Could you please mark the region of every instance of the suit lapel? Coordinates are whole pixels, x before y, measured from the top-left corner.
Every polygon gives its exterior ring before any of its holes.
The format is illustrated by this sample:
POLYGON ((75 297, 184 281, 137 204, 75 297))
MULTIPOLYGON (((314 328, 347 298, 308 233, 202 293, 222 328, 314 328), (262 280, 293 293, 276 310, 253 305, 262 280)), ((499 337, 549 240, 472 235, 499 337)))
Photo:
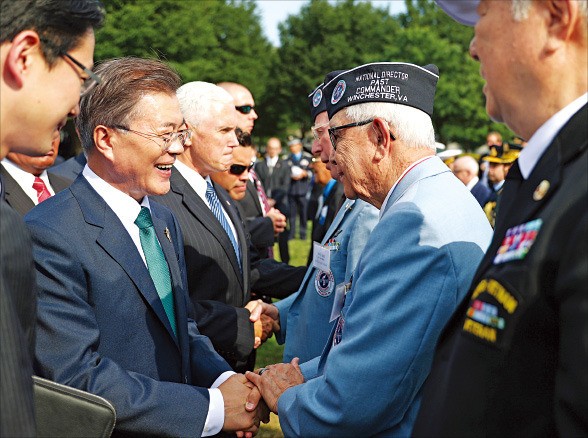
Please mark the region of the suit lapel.
POLYGON ((263 210, 261 205, 256 187, 255 188, 255 183, 249 180, 246 185, 246 188, 252 198, 253 202, 258 213, 258 214, 263 216, 263 210))
POLYGON ((16 211, 22 216, 23 216, 35 206, 35 204, 13 177, 5 169, 3 165, 0 165, 0 172, 2 176, 2 190, 4 191, 5 201, 16 211))
POLYGON ((142 295, 146 303, 154 312, 177 344, 163 306, 148 270, 135 246, 134 242, 116 215, 101 197, 94 191, 85 178, 81 177, 72 183, 71 191, 81 208, 87 223, 102 229, 97 238, 97 243, 119 264, 135 285, 138 293, 142 295))
POLYGON ((237 234, 237 238, 240 249, 242 265, 242 274, 238 265, 234 262, 233 267, 238 275, 242 280, 242 286, 246 295, 249 291, 249 275, 248 242, 245 233, 242 219, 239 214, 237 207, 233 205, 233 201, 225 190, 214 182, 213 184, 219 198, 233 225, 237 234))
POLYGON ((190 212, 210 233, 219 243, 224 250, 234 269, 237 276, 243 287, 243 277, 240 271, 233 246, 227 234, 214 215, 201 198, 175 168, 173 168, 171 179, 171 190, 181 196, 183 203, 190 212))

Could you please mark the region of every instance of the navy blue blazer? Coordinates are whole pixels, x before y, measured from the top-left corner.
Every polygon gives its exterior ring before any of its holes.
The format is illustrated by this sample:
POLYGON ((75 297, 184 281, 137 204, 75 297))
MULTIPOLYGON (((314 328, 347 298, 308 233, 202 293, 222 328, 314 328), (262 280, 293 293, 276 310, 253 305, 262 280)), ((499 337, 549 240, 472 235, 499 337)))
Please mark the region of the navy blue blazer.
POLYGON ((177 338, 173 333, 159 297, 146 267, 130 236, 116 215, 81 174, 69 188, 42 203, 24 218, 32 234, 39 292, 37 345, 35 363, 36 372, 43 377, 99 395, 111 401, 117 412, 116 434, 200 436, 207 416, 209 401, 208 389, 222 372, 230 370, 229 366, 214 350, 209 340, 200 334, 193 320, 188 319, 189 302, 186 290, 186 272, 180 227, 171 212, 155 202, 150 203, 155 230, 170 269, 177 325, 177 338))
POLYGON ((474 197, 475 197, 479 204, 483 207, 493 191, 485 184, 481 181, 479 181, 472 187, 471 192, 474 197))

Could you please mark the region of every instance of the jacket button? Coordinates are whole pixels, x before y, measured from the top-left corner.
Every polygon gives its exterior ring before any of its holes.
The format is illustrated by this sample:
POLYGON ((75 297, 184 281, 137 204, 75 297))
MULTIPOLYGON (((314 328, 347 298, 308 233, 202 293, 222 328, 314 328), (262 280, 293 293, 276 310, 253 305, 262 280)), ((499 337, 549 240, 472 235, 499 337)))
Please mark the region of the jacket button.
POLYGON ((188 383, 188 379, 186 375, 184 378, 185 385, 186 384, 188 383))

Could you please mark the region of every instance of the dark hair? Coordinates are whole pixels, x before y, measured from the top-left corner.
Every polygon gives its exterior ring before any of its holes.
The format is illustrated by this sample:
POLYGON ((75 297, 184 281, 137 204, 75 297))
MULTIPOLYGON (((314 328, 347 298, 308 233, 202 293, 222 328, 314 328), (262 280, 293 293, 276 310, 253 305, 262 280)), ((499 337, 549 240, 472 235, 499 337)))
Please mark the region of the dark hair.
POLYGON ((104 8, 99 0, 0 0, 0 43, 11 41, 21 32, 27 30, 33 30, 37 32, 42 41, 41 47, 45 58, 51 67, 61 53, 66 52, 75 47, 88 30, 101 27, 105 13, 104 8))
POLYGON ((249 147, 253 147, 253 143, 252 141, 251 134, 243 131, 238 127, 235 129, 235 133, 240 146, 249 147))
POLYGON ((139 100, 146 94, 162 93, 175 95, 176 91, 181 86, 181 80, 178 74, 167 65, 159 60, 130 57, 124 57, 105 61, 99 64, 94 71, 101 79, 101 83, 80 99, 80 113, 75 120, 75 124, 78 131, 83 148, 87 151, 94 145, 93 138, 93 133, 96 126, 101 125, 112 127, 116 125, 127 125, 137 115, 134 110, 139 100))

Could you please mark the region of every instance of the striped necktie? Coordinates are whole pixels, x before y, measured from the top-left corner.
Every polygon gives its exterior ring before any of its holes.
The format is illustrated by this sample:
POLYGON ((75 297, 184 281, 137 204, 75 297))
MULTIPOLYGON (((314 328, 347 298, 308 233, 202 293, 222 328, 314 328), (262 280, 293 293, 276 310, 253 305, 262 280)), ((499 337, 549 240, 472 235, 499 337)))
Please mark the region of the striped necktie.
POLYGON ((241 261, 239 249, 236 239, 222 210, 222 207, 219 199, 211 183, 207 182, 206 198, 210 206, 210 208, 213 214, 219 222, 225 231, 230 240, 235 252, 238 263, 240 269, 242 269, 241 265, 241 261))

